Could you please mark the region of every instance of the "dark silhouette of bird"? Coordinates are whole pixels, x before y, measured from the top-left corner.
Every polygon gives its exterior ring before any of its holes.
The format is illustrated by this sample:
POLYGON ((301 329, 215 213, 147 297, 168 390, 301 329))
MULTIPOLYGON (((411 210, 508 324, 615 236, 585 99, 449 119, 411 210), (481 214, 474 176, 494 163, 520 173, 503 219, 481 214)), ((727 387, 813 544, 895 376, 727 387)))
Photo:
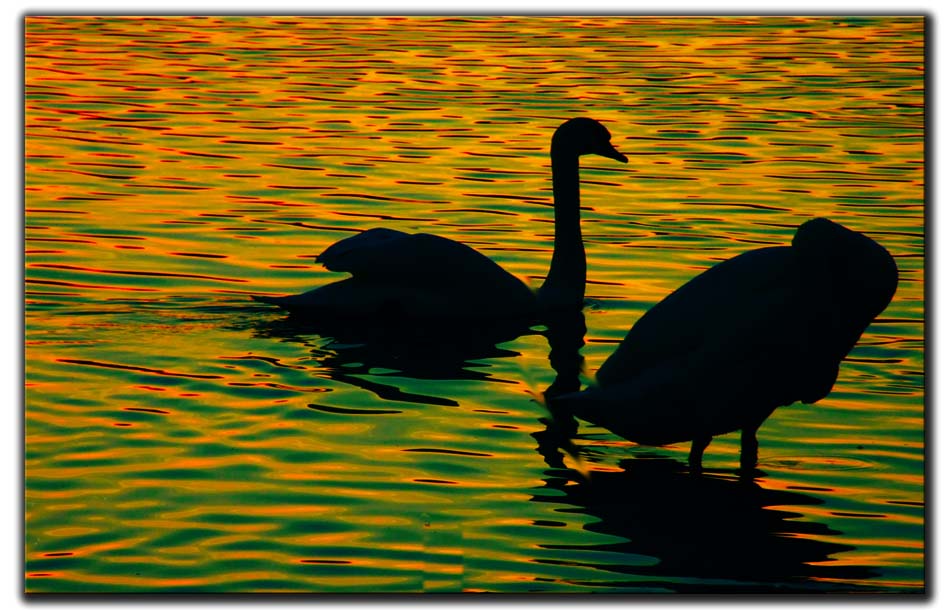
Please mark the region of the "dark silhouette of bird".
POLYGON ((412 234, 386 228, 374 228, 342 240, 328 247, 316 260, 329 270, 350 273, 352 277, 299 294, 281 297, 255 296, 255 300, 276 305, 293 312, 342 316, 410 316, 424 319, 529 317, 541 310, 582 307, 586 277, 586 262, 580 223, 579 156, 593 154, 623 162, 628 160, 610 142, 611 134, 600 122, 581 116, 564 122, 553 134, 550 151, 555 215, 555 234, 553 254, 547 278, 537 293, 487 257, 466 245, 440 236, 424 233, 412 234))
POLYGON ((756 467, 758 444, 755 432, 777 407, 800 401, 809 405, 828 396, 837 378, 840 364, 868 326, 889 304, 897 288, 897 265, 887 250, 871 239, 822 217, 801 224, 789 246, 767 247, 747 252, 711 267, 663 299, 640 318, 596 374, 596 384, 582 391, 551 398, 552 405, 637 443, 658 446, 691 440, 690 467, 701 469, 702 455, 712 437, 741 429, 741 466, 744 471, 756 467))

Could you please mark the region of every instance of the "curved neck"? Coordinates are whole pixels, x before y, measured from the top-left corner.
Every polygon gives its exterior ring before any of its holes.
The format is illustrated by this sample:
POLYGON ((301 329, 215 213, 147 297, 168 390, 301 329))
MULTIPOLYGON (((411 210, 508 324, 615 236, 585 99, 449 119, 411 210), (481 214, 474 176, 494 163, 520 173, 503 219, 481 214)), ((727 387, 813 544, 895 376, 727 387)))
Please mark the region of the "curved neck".
POLYGON ((577 155, 558 153, 552 146, 551 159, 555 216, 555 232, 554 249, 548 275, 539 292, 539 299, 542 306, 547 309, 573 307, 580 308, 583 302, 586 279, 586 260, 581 231, 580 218, 579 160, 577 155))

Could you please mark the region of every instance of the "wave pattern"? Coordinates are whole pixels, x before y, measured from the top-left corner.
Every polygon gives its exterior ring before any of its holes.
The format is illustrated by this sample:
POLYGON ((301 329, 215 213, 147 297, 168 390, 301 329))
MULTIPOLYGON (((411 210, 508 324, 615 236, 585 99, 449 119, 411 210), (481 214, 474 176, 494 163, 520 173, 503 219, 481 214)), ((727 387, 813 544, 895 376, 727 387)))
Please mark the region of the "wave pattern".
POLYGON ((924 22, 918 17, 523 17, 29 17, 25 25, 26 587, 28 591, 533 592, 920 592, 923 585, 924 22), (542 409, 530 399, 554 379, 543 334, 484 336, 469 329, 450 329, 460 337, 325 335, 288 323, 279 313, 249 304, 249 294, 295 292, 333 279, 312 260, 328 244, 371 226, 436 232, 472 245, 537 287, 547 270, 553 233, 547 148, 551 131, 565 118, 583 114, 603 120, 630 161, 626 166, 583 160, 582 213, 589 271, 585 363, 595 371, 643 310, 712 263, 763 245, 786 244, 800 222, 824 215, 873 236, 894 254, 900 269, 899 293, 844 363, 834 392, 817 406, 781 408, 760 430, 762 474, 751 484, 735 477, 738 438, 726 437, 707 450, 708 475, 690 478, 681 468, 688 447, 637 448, 590 425, 578 439, 591 479, 582 485, 539 454, 542 409))

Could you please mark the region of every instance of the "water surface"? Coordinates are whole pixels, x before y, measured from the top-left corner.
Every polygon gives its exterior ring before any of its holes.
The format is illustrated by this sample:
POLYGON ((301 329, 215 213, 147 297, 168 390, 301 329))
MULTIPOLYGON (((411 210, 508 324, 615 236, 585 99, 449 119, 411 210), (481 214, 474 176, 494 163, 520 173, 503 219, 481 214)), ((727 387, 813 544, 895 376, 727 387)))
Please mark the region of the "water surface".
POLYGON ((923 19, 912 17, 625 18, 35 17, 25 20, 26 586, 27 591, 532 592, 921 592, 924 572, 924 206, 923 19), (422 335, 301 327, 248 295, 297 292, 337 279, 311 260, 332 242, 373 226, 429 231, 470 244, 536 287, 547 272, 553 235, 548 150, 551 133, 563 120, 581 114, 605 122, 629 165, 586 156, 582 164, 583 229, 589 262, 583 360, 593 373, 646 308, 713 263, 757 247, 788 243, 801 221, 824 215, 872 237, 893 252, 901 273, 897 295, 842 365, 834 391, 818 405, 780 408, 759 431, 761 472, 752 482, 738 477, 738 435, 719 436, 706 451, 704 476, 690 477, 684 467, 688 446, 640 447, 585 424, 577 440, 591 480, 548 463, 537 395, 554 381, 546 330, 445 328, 422 335))

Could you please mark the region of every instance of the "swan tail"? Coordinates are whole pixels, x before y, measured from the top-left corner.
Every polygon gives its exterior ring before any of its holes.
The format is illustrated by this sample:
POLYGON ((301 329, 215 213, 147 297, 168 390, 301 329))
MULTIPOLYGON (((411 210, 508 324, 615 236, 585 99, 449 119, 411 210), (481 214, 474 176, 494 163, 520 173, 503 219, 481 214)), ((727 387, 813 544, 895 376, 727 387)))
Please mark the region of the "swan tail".
POLYGON ((251 295, 251 299, 257 302, 262 303, 276 305, 280 305, 281 297, 277 297, 262 295, 251 295))
MULTIPOLYGON (((250 297, 255 301, 278 306, 289 311, 311 311, 322 308, 327 308, 328 302, 327 295, 331 293, 332 289, 328 291, 327 287, 321 287, 303 293, 283 296, 253 295, 250 297)), ((337 284, 342 284, 345 282, 341 282, 337 284)))
POLYGON ((259 295, 252 295, 251 298, 256 302, 277 306, 291 313, 302 311, 308 311, 314 309, 314 305, 309 304, 300 298, 300 295, 277 296, 259 295))
POLYGON ((637 424, 641 418, 636 407, 636 400, 632 400, 628 397, 616 397, 613 393, 596 387, 592 387, 584 390, 565 394, 552 398, 551 410, 562 418, 572 416, 604 428, 631 440, 638 437, 637 424))
POLYGON ((556 397, 557 409, 607 430, 621 437, 641 445, 662 446, 694 439, 699 433, 712 435, 721 434, 729 430, 717 430, 709 425, 707 412, 697 408, 697 403, 690 399, 668 393, 662 395, 646 391, 641 387, 622 386, 617 387, 589 389, 556 397))

